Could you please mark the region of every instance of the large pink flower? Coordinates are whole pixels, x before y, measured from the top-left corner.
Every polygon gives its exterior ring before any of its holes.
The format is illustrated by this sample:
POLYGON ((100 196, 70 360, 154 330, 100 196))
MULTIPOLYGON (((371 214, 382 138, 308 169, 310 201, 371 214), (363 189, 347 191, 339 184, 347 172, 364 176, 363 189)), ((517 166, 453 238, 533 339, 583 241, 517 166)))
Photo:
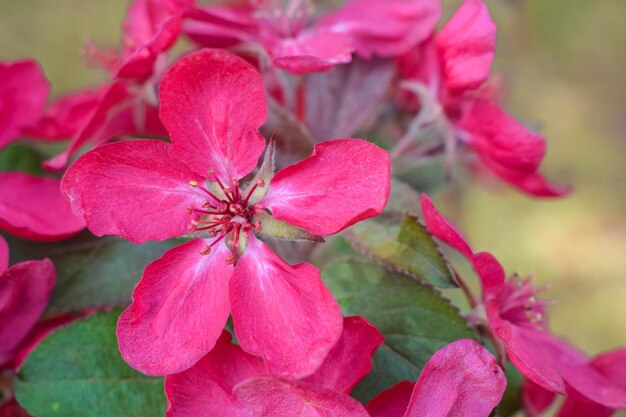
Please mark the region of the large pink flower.
POLYGON ((230 334, 224 331, 213 350, 191 368, 183 372, 166 377, 165 389, 169 404, 166 417, 189 417, 211 415, 223 417, 271 417, 296 415, 306 417, 368 417, 367 412, 358 402, 348 396, 351 390, 371 370, 371 357, 383 340, 382 334, 361 317, 349 317, 344 319, 343 333, 325 360, 314 374, 303 380, 282 379, 272 376, 261 359, 245 352, 238 346, 230 342, 230 334))
POLYGON ((415 384, 405 381, 378 395, 366 405, 371 417, 451 417, 455 416, 472 417, 487 417, 500 402, 506 386, 506 378, 501 368, 497 365, 495 357, 481 345, 469 339, 463 339, 454 342, 440 349, 431 357, 422 370, 419 379, 415 384))
POLYGON ((568 192, 567 188, 554 185, 547 181, 538 170, 546 151, 545 139, 527 128, 502 110, 493 97, 493 92, 485 85, 489 77, 496 46, 496 27, 490 16, 486 5, 481 0, 466 0, 435 37, 400 59, 399 63, 402 78, 418 81, 426 86, 429 94, 439 102, 446 117, 453 125, 455 138, 470 148, 479 156, 484 166, 499 177, 522 191, 535 196, 561 196, 568 192))
POLYGON ((481 308, 484 309, 486 322, 496 340, 503 345, 509 359, 520 371, 526 377, 546 390, 556 393, 565 394, 572 389, 588 399, 611 408, 618 409, 626 406, 626 389, 614 383, 595 368, 589 365, 587 357, 572 346, 549 333, 546 327, 545 302, 537 299, 536 292, 532 287, 529 280, 522 281, 515 275, 506 282, 504 269, 492 254, 485 252, 475 253, 465 239, 436 209, 428 196, 422 195, 422 207, 427 227, 432 234, 457 250, 469 260, 480 279, 483 291, 481 308))
POLYGON ((335 65, 351 62, 353 52, 368 59, 373 55, 388 57, 403 54, 429 37, 433 31, 441 11, 440 2, 433 0, 355 0, 312 23, 310 0, 291 0, 285 7, 273 1, 250 2, 250 6, 229 8, 212 6, 198 8, 188 14, 193 20, 185 24, 185 32, 193 39, 204 46, 225 47, 241 43, 251 45, 261 45, 277 67, 296 74, 328 70, 335 65))
POLYGON ((298 231, 297 236, 333 234, 361 220, 377 215, 385 206, 389 192, 390 163, 388 153, 368 142, 351 138, 318 144, 310 157, 284 169, 271 178, 268 156, 259 176, 247 184, 242 181, 255 167, 266 142, 257 130, 265 121, 267 112, 265 91, 259 73, 249 64, 227 51, 205 50, 183 57, 165 74, 160 86, 161 118, 170 133, 172 144, 155 140, 136 140, 105 145, 84 155, 67 171, 62 184, 76 212, 84 216, 90 230, 97 235, 116 234, 135 242, 166 239, 191 233, 198 237, 167 252, 148 266, 134 293, 133 302, 120 318, 118 331, 121 353, 133 367, 150 374, 170 374, 187 369, 213 348, 230 312, 238 339, 245 351, 264 357, 272 373, 305 376, 317 369, 341 334, 341 316, 338 306, 321 280, 319 271, 310 264, 287 265, 254 235, 265 228, 298 231))

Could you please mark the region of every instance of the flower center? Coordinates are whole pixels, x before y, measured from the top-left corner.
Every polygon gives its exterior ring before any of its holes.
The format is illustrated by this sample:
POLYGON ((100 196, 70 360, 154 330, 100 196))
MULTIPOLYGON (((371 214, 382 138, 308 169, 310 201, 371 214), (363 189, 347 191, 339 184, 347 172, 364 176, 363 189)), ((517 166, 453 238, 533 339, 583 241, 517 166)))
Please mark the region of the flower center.
POLYGON ((195 181, 188 183, 193 187, 206 192, 207 198, 199 202, 199 207, 189 206, 188 211, 200 214, 198 218, 191 221, 189 227, 190 232, 206 232, 212 237, 218 237, 209 244, 203 247, 200 252, 203 256, 209 254, 214 246, 225 238, 232 255, 227 259, 227 263, 235 263, 243 236, 250 230, 262 230, 261 222, 255 219, 255 215, 264 212, 264 207, 258 203, 254 204, 249 203, 251 196, 258 187, 264 187, 264 180, 259 180, 244 193, 240 190, 238 182, 234 181, 230 186, 226 186, 216 175, 215 179, 223 197, 219 197, 208 188, 195 181))
POLYGON ((542 330, 546 317, 546 307, 551 303, 537 298, 537 294, 547 288, 533 288, 531 284, 531 277, 523 280, 515 273, 507 282, 501 291, 500 296, 501 303, 500 314, 502 318, 519 326, 542 330))

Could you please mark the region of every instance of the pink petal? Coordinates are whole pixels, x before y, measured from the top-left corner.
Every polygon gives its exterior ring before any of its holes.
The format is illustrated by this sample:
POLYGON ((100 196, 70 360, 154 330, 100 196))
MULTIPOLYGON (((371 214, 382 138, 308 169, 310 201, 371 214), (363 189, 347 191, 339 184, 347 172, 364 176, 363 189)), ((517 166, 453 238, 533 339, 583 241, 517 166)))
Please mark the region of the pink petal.
POLYGON ((402 381, 393 387, 381 393, 367 403, 366 408, 371 417, 399 417, 403 416, 407 409, 415 384, 415 383, 408 381, 402 381))
POLYGON ((304 229, 315 235, 327 235, 336 233, 357 222, 380 214, 386 205, 390 190, 390 161, 388 152, 367 141, 355 139, 340 139, 326 142, 316 145, 311 156, 278 172, 271 181, 268 193, 260 203, 272 211, 272 216, 304 229))
MULTIPOLYGON (((626 364, 620 362, 620 356, 626 355, 622 353, 602 359, 605 361, 614 362, 615 369, 608 374, 608 379, 602 371, 608 367, 605 363, 599 370, 589 364, 585 355, 569 344, 550 335, 546 335, 542 340, 542 344, 552 357, 560 374, 571 387, 583 396, 597 403, 613 409, 626 409, 626 377, 619 373, 626 368, 626 364)), ((622 361, 626 360, 622 357, 622 361)))
POLYGON ((256 165, 266 142, 257 130, 267 119, 266 95, 261 78, 256 69, 242 59, 225 50, 203 50, 188 55, 176 62, 164 76, 160 84, 161 118, 170 135, 176 154, 199 174, 207 177, 212 168, 226 185, 247 175, 256 165))
POLYGON ((235 397, 232 392, 235 385, 252 377, 268 375, 261 359, 246 353, 238 346, 231 343, 231 337, 229 333, 224 331, 216 343, 215 347, 204 357, 190 368, 180 373, 167 376, 165 380, 165 390, 168 401, 168 409, 165 417, 188 417, 209 416, 232 417, 252 417, 252 411, 235 397))
POLYGON ((374 326, 361 317, 344 317, 343 332, 340 339, 332 349, 319 369, 312 375, 307 377, 304 381, 338 392, 349 394, 353 387, 364 377, 369 373, 372 367, 372 357, 376 349, 383 343, 384 337, 374 326))
POLYGON ((32 60, 9 62, 0 62, 0 149, 21 136, 24 129, 36 123, 43 113, 49 91, 49 86, 44 74, 37 62, 32 60))
POLYGON ((127 86, 119 81, 106 86, 102 87, 100 101, 90 113, 83 115, 86 121, 82 125, 80 129, 74 134, 66 150, 43 164, 45 167, 52 170, 63 170, 72 156, 78 152, 80 148, 90 141, 97 141, 99 134, 107 122, 119 108, 125 105, 129 105, 128 101, 131 97, 131 93, 127 86))
POLYGON ((505 283, 506 274, 502 266, 496 258, 492 254, 485 252, 474 254, 471 260, 473 266, 480 279, 483 293, 483 299, 487 299, 497 295, 505 283))
POLYGON ((135 0, 131 6, 124 24, 124 61, 114 76, 121 78, 132 79, 136 82, 142 82, 153 75, 155 63, 160 54, 170 48, 178 38, 181 28, 181 13, 186 5, 191 5, 191 1, 145 0, 135 0))
POLYGON ((473 257, 473 250, 461 233, 436 209, 432 201, 428 195, 422 193, 421 200, 422 211, 428 231, 436 237, 457 250, 463 254, 467 259, 471 261, 473 257))
POLYGON ((481 0, 466 0, 436 36, 436 45, 441 61, 445 84, 453 93, 460 93, 478 88, 489 78, 491 67, 495 52, 496 36, 496 27, 490 16, 486 5, 481 0))
POLYGON ((87 153, 80 158, 69 168, 62 181, 63 190, 71 200, 74 211, 85 218, 89 229, 98 236, 109 234, 119 235, 136 243, 140 243, 149 240, 163 240, 185 234, 194 215, 187 210, 191 206, 198 206, 205 197, 200 190, 191 186, 190 181, 202 182, 202 178, 197 175, 174 156, 172 146, 167 142, 155 140, 132 140, 104 145, 87 153))
POLYGON ((441 5, 439 1, 431 0, 352 0, 335 12, 322 18, 317 26, 330 28, 334 32, 350 36, 359 56, 368 59, 375 55, 383 57, 395 57, 406 53, 432 35, 441 14, 441 5))
POLYGON ((496 162, 491 160, 487 157, 482 157, 483 163, 494 173, 504 181, 519 189, 521 191, 536 197, 562 197, 568 195, 573 189, 568 186, 563 186, 552 183, 544 177, 541 173, 536 171, 532 172, 524 172, 508 168, 496 162))
POLYGON ((524 409, 529 417, 539 417, 542 413, 548 409, 553 402, 557 394, 546 390, 528 379, 523 382, 521 396, 524 407, 524 409))
POLYGON ((209 255, 200 255, 201 249, 207 244, 204 239, 195 239, 170 250, 147 266, 142 277, 133 294, 133 303, 123 312, 118 321, 117 333, 121 355, 133 368, 150 375, 165 375, 183 371, 189 368, 213 348, 229 316, 228 284, 233 268, 224 261, 230 253, 224 244, 216 245, 209 255))
POLYGON ((563 394, 565 393, 565 385, 563 379, 559 373, 550 354, 546 351, 544 341, 547 334, 541 331, 517 326, 508 321, 502 319, 499 315, 499 300, 495 299, 485 303, 485 307, 489 325, 495 337, 504 343, 508 358, 524 376, 548 391, 563 394))
POLYGON ((56 272, 53 264, 49 259, 28 261, 11 266, 0 278, 0 365, 10 361, 45 309, 47 305, 56 280, 56 272))
POLYGON ((40 139, 63 139, 68 138, 76 134, 87 122, 97 107, 107 87, 106 86, 98 88, 83 90, 63 96, 53 103, 41 118, 36 125, 29 127, 25 133, 30 136, 40 139))
POLYGON ((342 334, 342 319, 340 310, 331 293, 321 280, 319 271, 312 265, 303 263, 293 266, 288 265, 253 235, 249 233, 246 252, 239 260, 230 285, 230 298, 236 335, 240 344, 245 351, 262 357, 266 362, 269 370, 273 375, 301 378, 312 374, 322 363, 342 334))
POLYGON ((216 48, 227 48, 235 45, 241 42, 253 42, 258 35, 258 23, 252 16, 256 9, 243 4, 236 7, 202 6, 192 8, 186 14, 187 19, 183 26, 183 32, 190 38, 197 43, 205 47, 216 48))
POLYGON ((5 239, 0 235, 0 275, 4 274, 8 268, 9 262, 9 250, 8 245, 5 239))
POLYGON ((266 377, 258 377, 249 379, 236 386, 234 390, 235 395, 252 409, 255 417, 370 417, 362 405, 349 396, 314 385, 299 382, 288 382, 266 377))
POLYGON ((459 126, 469 132, 472 148, 483 158, 488 158, 509 169, 524 172, 533 172, 537 170, 546 152, 545 138, 529 130, 523 125, 500 109, 498 105, 491 100, 481 99, 471 100, 469 108, 465 111, 459 126))
POLYGON ((13 172, 0 173, 0 228, 16 236, 27 239, 41 241, 47 241, 62 240, 75 234, 84 228, 84 222, 72 213, 69 202, 61 192, 60 185, 60 180, 54 178, 36 177, 23 173, 13 172))
POLYGON ((476 342, 468 339, 463 339, 452 343, 436 352, 429 360, 422 370, 413 392, 405 417, 488 417, 493 409, 499 404, 506 387, 506 378, 503 372, 497 364, 494 356, 476 342))
POLYGON ((279 39, 272 45, 267 45, 275 66, 295 74, 301 74, 325 71, 336 65, 350 62, 352 58, 352 47, 348 36, 333 33, 323 28, 314 28, 303 32, 295 38, 279 39))

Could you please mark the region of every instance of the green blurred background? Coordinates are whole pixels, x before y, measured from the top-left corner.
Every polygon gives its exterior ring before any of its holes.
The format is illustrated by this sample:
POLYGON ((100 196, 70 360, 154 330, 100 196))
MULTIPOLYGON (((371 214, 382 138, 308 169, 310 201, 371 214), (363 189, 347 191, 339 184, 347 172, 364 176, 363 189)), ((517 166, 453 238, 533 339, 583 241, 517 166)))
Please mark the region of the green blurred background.
MULTIPOLYGON (((507 107, 520 119, 540 128, 550 144, 543 170, 553 180, 575 186, 575 193, 567 199, 552 201, 531 200, 509 189, 473 183, 463 188, 461 198, 452 194, 460 189, 446 191, 439 196, 443 208, 465 232, 477 249, 491 251, 501 260, 508 272, 535 273, 538 283, 551 283, 552 288, 543 294, 556 302, 551 311, 552 331, 566 337, 591 354, 626 345, 626 193, 626 139, 626 95, 624 77, 626 66, 626 2, 622 0, 496 0, 487 2, 498 25, 498 48, 495 72, 504 75, 507 107)), ((86 37, 99 44, 115 46, 120 38, 119 26, 126 8, 126 0, 0 0, 0 60, 33 57, 40 61, 57 94, 103 80, 105 73, 82 66, 81 50, 86 37)), ((461 1, 446 1, 445 15, 449 16, 461 1)))

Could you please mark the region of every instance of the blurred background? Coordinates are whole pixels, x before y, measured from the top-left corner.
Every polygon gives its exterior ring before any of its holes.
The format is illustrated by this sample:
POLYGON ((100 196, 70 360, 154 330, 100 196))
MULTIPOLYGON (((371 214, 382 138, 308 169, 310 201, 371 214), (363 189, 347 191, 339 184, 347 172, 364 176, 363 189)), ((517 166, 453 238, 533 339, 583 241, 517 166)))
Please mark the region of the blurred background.
MULTIPOLYGON (((551 310, 552 330, 572 341, 590 354, 626 345, 626 86, 623 78, 626 67, 626 2, 622 0, 486 0, 498 27, 498 49, 494 72, 504 76, 507 107, 517 118, 538 128, 548 141, 548 152, 543 171, 555 182, 574 185, 575 191, 570 198, 548 201, 532 200, 504 187, 487 187, 483 184, 469 183, 456 205, 441 206, 464 231, 477 250, 491 251, 502 261, 508 272, 535 273, 537 282, 553 285, 543 296, 556 301, 551 310)), ((81 50, 87 37, 101 45, 118 46, 119 26, 126 9, 127 0, 0 0, 0 60, 28 57, 36 58, 44 68, 55 95, 103 80, 106 74, 82 65, 81 50)), ((450 16, 461 1, 446 1, 445 16, 450 16)), ((437 197, 441 201, 452 200, 449 189, 437 197)))

